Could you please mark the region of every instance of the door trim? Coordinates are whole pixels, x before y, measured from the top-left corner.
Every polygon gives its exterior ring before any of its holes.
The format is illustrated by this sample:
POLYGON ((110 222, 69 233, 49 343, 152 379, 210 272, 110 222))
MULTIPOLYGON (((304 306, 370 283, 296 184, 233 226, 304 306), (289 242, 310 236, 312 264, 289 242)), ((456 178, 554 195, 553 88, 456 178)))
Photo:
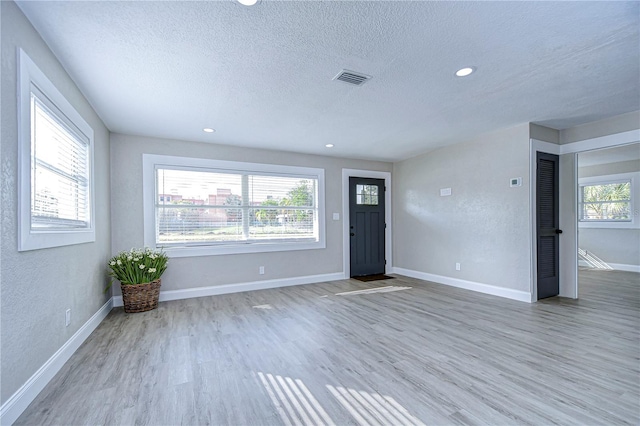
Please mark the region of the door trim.
POLYGON ((391 179, 391 172, 351 169, 342 169, 342 220, 343 224, 342 228, 343 244, 343 275, 345 279, 350 279, 350 248, 349 225, 349 177, 356 177, 384 179, 386 188, 385 195, 385 221, 386 225, 385 234, 385 257, 387 262, 385 266, 385 273, 390 273, 393 267, 392 254, 392 244, 393 246, 392 234, 393 224, 392 226, 391 179))
MULTIPOLYGON (((564 231, 563 236, 560 240, 559 259, 560 274, 559 279, 559 296, 577 299, 577 219, 572 223, 566 223, 565 219, 566 211, 563 201, 570 198, 573 206, 573 200, 577 191, 577 186, 570 195, 563 192, 563 176, 567 173, 572 174, 577 185, 577 170, 575 158, 575 152, 568 150, 563 154, 572 154, 572 170, 566 170, 563 159, 565 158, 561 152, 561 146, 530 138, 530 202, 531 210, 530 231, 529 236, 531 248, 531 278, 530 282, 531 302, 537 302, 538 298, 537 289, 537 192, 537 152, 559 155, 559 228, 564 231), (575 255, 570 252, 575 245, 575 255)), ((577 203, 574 208, 577 212, 577 203)))

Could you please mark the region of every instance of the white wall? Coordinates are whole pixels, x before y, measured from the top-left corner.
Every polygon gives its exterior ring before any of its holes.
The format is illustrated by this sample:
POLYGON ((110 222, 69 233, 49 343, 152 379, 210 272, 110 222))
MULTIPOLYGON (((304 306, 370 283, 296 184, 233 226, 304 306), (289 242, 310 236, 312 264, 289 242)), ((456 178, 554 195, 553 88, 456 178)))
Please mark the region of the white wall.
MULTIPOLYGON (((616 269, 617 268, 640 271, 640 229, 632 228, 613 229, 609 228, 591 228, 579 227, 579 235, 578 246, 582 249, 586 250, 616 269)), ((621 162, 596 165, 578 168, 578 178, 603 176, 640 171, 640 160, 635 160, 621 162)), ((580 164, 580 155, 578 155, 578 164, 580 164)))
MULTIPOLYGON (((514 290, 524 297, 530 293, 530 258, 529 125, 525 124, 485 135, 394 164, 393 174, 394 242, 394 266, 406 270, 437 275, 441 281, 456 279, 480 284, 479 290, 492 290, 481 286, 493 286, 501 289, 514 290), (510 178, 522 177, 522 186, 510 188, 510 178), (440 188, 452 188, 452 196, 439 196, 440 188), (455 271, 455 262, 461 262, 461 271, 455 271)), ((506 292, 507 298, 514 295, 506 292)))
POLYGON ((579 231, 579 247, 600 259, 614 269, 628 270, 633 271, 640 272, 640 230, 636 229, 613 229, 591 228, 581 228, 579 231))
POLYGON ((110 254, 109 169, 109 135, 104 125, 44 42, 15 4, 9 1, 1 1, 1 56, 2 60, 1 125, 1 202, 2 206, 0 255, 2 259, 0 290, 1 308, 0 321, 2 347, 0 372, 1 380, 0 400, 3 404, 91 317, 110 298, 102 292, 107 282, 105 266, 110 254), (95 135, 96 242, 92 243, 23 252, 17 252, 17 163, 18 153, 17 118, 17 47, 22 48, 93 128, 95 135), (73 311, 70 327, 65 327, 65 311, 68 307, 73 311))
MULTIPOLYGON (((377 162, 252 149, 221 145, 112 134, 111 138, 112 232, 112 248, 114 253, 143 245, 142 162, 143 153, 180 156, 321 168, 325 169, 326 227, 326 249, 179 258, 172 258, 167 272, 163 275, 162 291, 176 290, 315 275, 341 273, 343 268, 342 201, 342 168, 384 171, 392 171, 392 163, 377 162), (333 212, 340 213, 340 221, 331 220, 333 212), (258 275, 259 266, 265 266, 265 275, 258 275)), ((120 294, 117 287, 113 294, 120 294)))

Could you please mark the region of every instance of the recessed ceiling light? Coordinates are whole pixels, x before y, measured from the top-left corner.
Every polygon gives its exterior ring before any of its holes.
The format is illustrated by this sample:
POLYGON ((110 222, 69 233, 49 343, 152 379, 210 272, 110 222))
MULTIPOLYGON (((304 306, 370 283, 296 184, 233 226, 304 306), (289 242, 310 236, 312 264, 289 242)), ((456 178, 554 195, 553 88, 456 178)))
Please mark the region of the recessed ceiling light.
POLYGON ((258 1, 259 0, 237 0, 239 3, 245 6, 251 6, 255 5, 258 1))
POLYGON ((203 131, 207 133, 211 133, 215 132, 215 129, 211 128, 204 128, 203 131))
POLYGON ((475 71, 475 67, 465 67, 456 71, 455 75, 459 77, 463 77, 467 76, 471 74, 475 71))
POLYGON ((326 144, 325 147, 330 148, 334 147, 334 144, 326 144))

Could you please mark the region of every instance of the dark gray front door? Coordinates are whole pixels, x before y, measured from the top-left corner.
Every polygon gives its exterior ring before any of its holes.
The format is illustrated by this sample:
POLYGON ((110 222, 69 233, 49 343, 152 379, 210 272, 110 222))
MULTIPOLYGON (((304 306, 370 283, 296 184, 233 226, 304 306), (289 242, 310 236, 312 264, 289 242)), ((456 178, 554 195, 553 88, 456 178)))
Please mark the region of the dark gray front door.
POLYGON ((558 203, 559 183, 559 157, 556 155, 537 152, 536 198, 537 248, 537 295, 539 299, 555 296, 559 294, 559 237, 562 232, 559 228, 559 207, 558 203))
POLYGON ((350 276, 360 276, 380 274, 384 274, 385 268, 385 180, 379 179, 350 177, 349 195, 350 225, 350 276))

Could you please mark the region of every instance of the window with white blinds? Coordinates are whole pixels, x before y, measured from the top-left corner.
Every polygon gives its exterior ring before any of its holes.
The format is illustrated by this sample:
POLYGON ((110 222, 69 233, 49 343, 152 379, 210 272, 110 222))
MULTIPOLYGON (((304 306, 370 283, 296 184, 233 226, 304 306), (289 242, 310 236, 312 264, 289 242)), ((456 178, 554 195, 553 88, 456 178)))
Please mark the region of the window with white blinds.
POLYGON ((96 241, 93 219, 92 165, 93 161, 93 130, 25 53, 20 49, 19 90, 20 136, 19 155, 19 251, 30 250, 96 241))
POLYGON ((164 248, 171 255, 195 255, 290 250, 317 248, 324 245, 324 228, 321 223, 322 211, 324 176, 322 169, 317 169, 172 157, 145 155, 145 173, 151 175, 145 189, 153 184, 153 194, 145 197, 152 200, 153 215, 144 216, 153 222, 153 236, 145 230, 145 244, 149 245, 149 237, 153 237, 153 246, 164 248))
POLYGON ((72 124, 63 119, 64 115, 53 105, 47 105, 46 99, 38 89, 34 88, 31 94, 32 140, 31 155, 32 182, 31 187, 31 230, 38 230, 48 228, 65 229, 90 228, 89 184, 89 140, 72 124))

